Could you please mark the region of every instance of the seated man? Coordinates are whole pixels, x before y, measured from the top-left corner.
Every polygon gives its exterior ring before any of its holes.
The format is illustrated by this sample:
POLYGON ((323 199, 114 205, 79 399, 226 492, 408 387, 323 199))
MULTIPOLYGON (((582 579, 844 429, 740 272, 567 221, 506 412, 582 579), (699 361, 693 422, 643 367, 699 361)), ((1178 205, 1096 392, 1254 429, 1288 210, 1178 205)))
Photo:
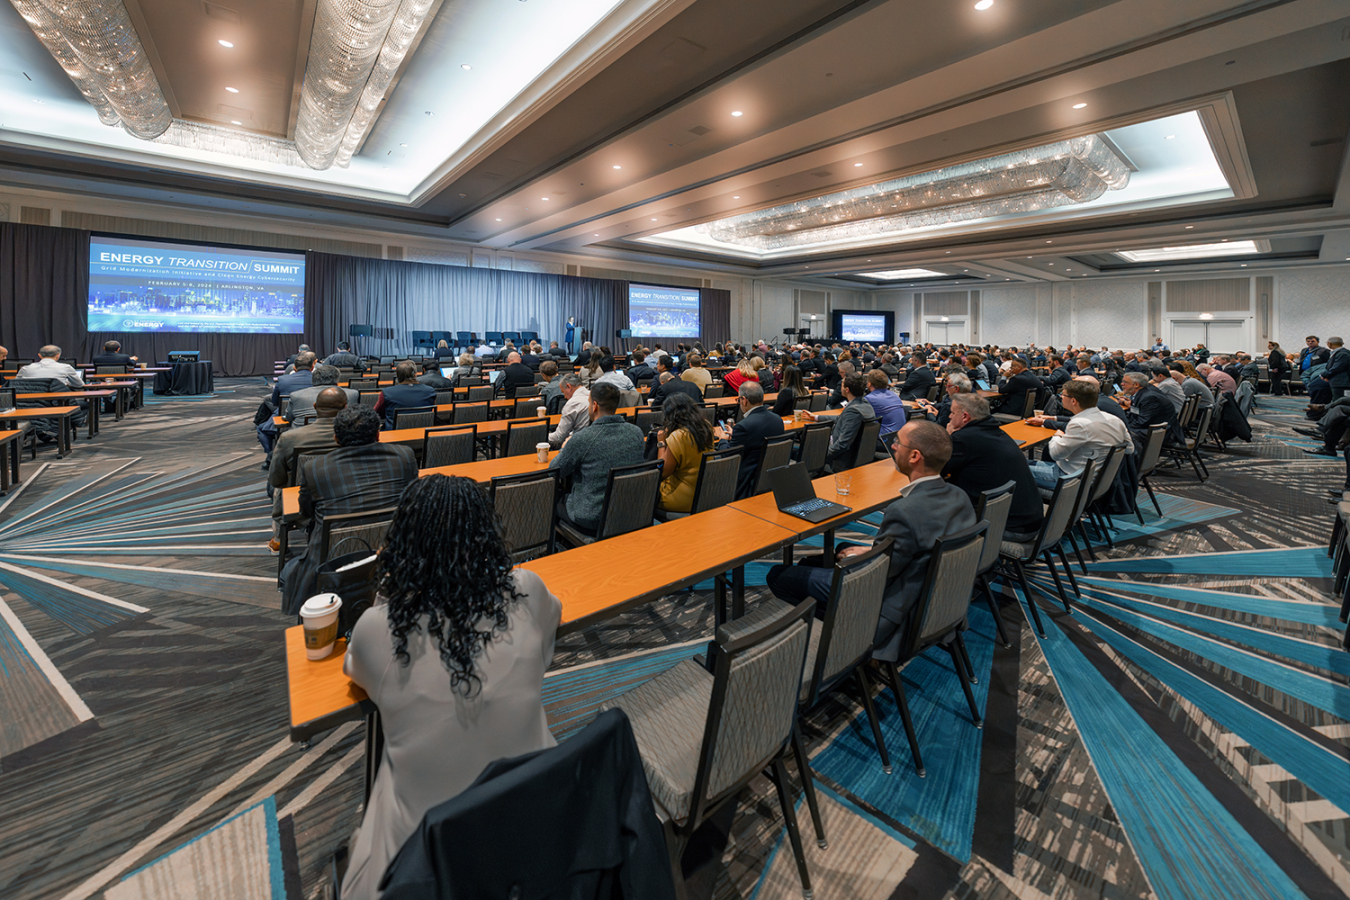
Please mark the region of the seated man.
MULTIPOLYGON (((904 644, 905 628, 920 592, 933 546, 937 540, 976 525, 974 511, 966 493, 942 480, 940 472, 951 456, 951 439, 944 430, 929 422, 911 421, 897 434, 891 448, 896 469, 910 480, 886 509, 875 540, 891 539, 890 559, 881 614, 874 637, 874 656, 881 661, 896 661, 904 644)), ((828 599, 833 573, 831 566, 776 565, 767 572, 767 584, 777 598, 796 604, 810 597, 822 602, 828 599)), ((851 546, 840 549, 836 555, 841 560, 866 551, 867 547, 851 546)))
POLYGON ((591 420, 590 409, 590 391, 581 384, 580 377, 573 372, 560 380, 560 392, 564 400, 564 404, 560 413, 560 423, 550 432, 548 440, 551 449, 559 449, 568 437, 588 426, 591 420))
POLYGON ((944 394, 939 404, 936 405, 925 399, 915 401, 923 412, 934 417, 937 424, 945 429, 950 421, 951 406, 952 398, 958 394, 969 394, 974 392, 975 388, 970 377, 958 372, 951 372, 947 377, 944 388, 944 394))
MULTIPOLYGON (((1072 380, 1090 385, 1092 389, 1098 393, 1098 398, 1095 409, 1119 419, 1122 423, 1126 423, 1126 415, 1124 411, 1115 399, 1100 392, 1100 383, 1096 377, 1091 375, 1076 375, 1072 380)), ((1037 425, 1062 431, 1066 428, 1072 416, 1067 414, 1056 416, 1043 416, 1026 419, 1027 424, 1037 425)))
POLYGON ((508 398, 516 397, 516 388, 532 388, 535 383, 534 371, 524 364, 518 352, 512 351, 506 357, 507 366, 498 383, 504 396, 508 398))
POLYGON ((558 470, 563 478, 571 478, 571 489, 558 503, 558 516, 586 534, 594 534, 599 526, 610 469, 640 463, 644 461, 644 436, 641 430, 616 413, 619 401, 619 389, 611 384, 595 384, 590 391, 588 407, 589 425, 573 435, 550 463, 550 468, 558 470))
POLYGON ((952 485, 964 491, 974 507, 983 492, 1000 486, 1011 480, 1015 484, 1012 504, 1005 528, 1006 539, 1017 541, 1034 540, 1042 527, 1043 505, 1027 460, 1017 442, 1007 435, 991 416, 988 402, 976 394, 958 394, 952 399, 951 416, 947 428, 952 444, 951 457, 942 470, 943 477, 952 485))
MULTIPOLYGON (((304 450, 328 448, 334 446, 334 424, 336 415, 348 406, 348 395, 339 387, 329 386, 319 388, 312 405, 316 418, 308 425, 290 428, 279 437, 275 445, 268 477, 269 492, 273 500, 273 538, 269 545, 272 552, 280 552, 279 536, 282 513, 282 489, 298 482, 294 475, 298 454, 304 450)), ((321 365, 320 369, 333 368, 321 365)))
POLYGON ((765 442, 770 438, 784 434, 785 428, 782 419, 764 405, 764 392, 760 383, 747 381, 741 384, 737 393, 740 417, 729 433, 719 426, 713 428, 718 450, 727 449, 732 446, 744 447, 738 478, 736 497, 740 499, 751 496, 754 489, 754 478, 764 452, 765 442))
POLYGON ((1026 363, 1020 357, 1014 357, 1009 362, 1010 375, 998 388, 1001 399, 998 412, 1019 417, 1023 415, 1028 394, 1035 398, 1041 387, 1040 379, 1030 372, 1026 363))
POLYGON ((257 436, 267 456, 261 467, 265 470, 270 467, 271 455, 278 431, 272 420, 273 415, 279 414, 283 398, 287 399, 296 391, 312 386, 312 370, 316 362, 316 355, 305 350, 294 357, 294 370, 276 379, 269 403, 271 415, 266 415, 256 427, 257 436))
POLYGON ((435 406, 435 390, 429 386, 418 382, 416 367, 412 362, 404 360, 395 367, 395 384, 383 389, 373 411, 382 418, 386 429, 393 429, 396 410, 404 408, 435 406))
POLYGON ((349 367, 358 372, 363 372, 366 368, 365 363, 361 358, 351 352, 350 342, 340 341, 337 345, 338 350, 323 360, 324 364, 336 367, 349 367))
MULTIPOLYGON (((835 418, 826 460, 826 470, 838 472, 848 468, 848 462, 855 458, 855 445, 865 424, 877 420, 875 411, 865 398, 867 390, 866 383, 862 376, 853 373, 844 380, 843 391, 847 401, 841 413, 835 418)), ((818 421, 820 417, 809 411, 803 411, 802 416, 809 421, 818 421)), ((871 462, 868 448, 860 454, 858 462, 871 462)))
POLYGON ((302 422, 304 418, 316 415, 315 401, 320 393, 327 388, 331 387, 342 392, 346 398, 345 405, 356 405, 359 401, 358 391, 348 388, 337 388, 340 373, 336 367, 325 364, 317 364, 313 367, 311 385, 292 392, 287 412, 285 416, 286 421, 291 423, 302 422))
POLYGON ((1055 392, 1074 376, 1065 365, 1062 357, 1055 355, 1048 360, 1052 371, 1043 380, 1044 385, 1055 392))
MULTIPOLYGON (((308 344, 301 343, 299 346, 296 354, 292 354, 287 360, 285 374, 293 370, 300 355, 313 352, 308 344)), ((315 355, 317 360, 317 353, 315 355)))
POLYGON ((867 376, 869 390, 865 398, 874 410, 881 423, 879 439, 882 448, 889 448, 891 441, 891 437, 901 429, 906 421, 905 405, 897 393, 891 389, 888 376, 880 369, 873 369, 867 376))
POLYGON ((599 365, 602 373, 592 385, 604 383, 613 384, 621 391, 631 391, 636 388, 633 382, 626 374, 615 369, 615 359, 611 356, 606 356, 601 358, 599 365))
POLYGON ((1072 476, 1082 471, 1088 459, 1102 458, 1112 447, 1125 444, 1129 452, 1133 453, 1133 444, 1124 420, 1098 409, 1100 394, 1093 386, 1083 381, 1074 381, 1064 386, 1062 405, 1072 414, 1063 432, 1052 438, 1048 448, 1049 461, 1031 462, 1031 472, 1038 489, 1051 492, 1060 478, 1072 476))
POLYGON ((625 374, 635 385, 643 378, 655 379, 657 374, 654 368, 645 361, 647 357, 644 348, 639 347, 634 352, 633 356, 635 363, 626 370, 625 374))
POLYGON ((649 406, 656 408, 661 408, 666 398, 674 394, 682 393, 688 396, 696 404, 701 404, 703 400, 702 394, 697 385, 679 378, 669 368, 670 364, 670 356, 663 356, 658 362, 658 372, 657 383, 651 390, 647 396, 649 406))
POLYGON ((401 494, 406 485, 419 476, 415 456, 412 448, 400 444, 379 442, 380 417, 372 408, 358 405, 341 410, 334 419, 333 432, 338 448, 307 466, 299 497, 301 514, 312 520, 308 543, 300 555, 288 561, 283 568, 283 610, 289 614, 296 615, 304 601, 314 593, 316 572, 324 560, 319 559, 322 524, 327 516, 364 512, 397 506, 401 494))
POLYGON ((900 389, 900 395, 903 400, 927 399, 930 390, 936 383, 936 377, 932 370, 928 368, 925 355, 915 353, 911 358, 911 366, 900 389))
POLYGON ((547 358, 541 364, 539 370, 544 379, 540 392, 540 404, 546 407, 551 415, 559 414, 564 401, 561 392, 561 379, 557 362, 552 358, 547 358))
POLYGON ((1234 393, 1237 387, 1235 380, 1225 372, 1206 363, 1196 367, 1216 395, 1227 392, 1234 393))
POLYGON ((688 364, 686 370, 679 376, 683 381, 693 383, 697 388, 700 394, 698 402, 702 402, 703 395, 712 380, 711 374, 704 367, 703 360, 700 354, 694 352, 688 354, 687 360, 688 364))
POLYGON ((1180 383, 1171 377, 1170 372, 1164 364, 1153 360, 1147 366, 1146 371, 1150 378, 1153 385, 1161 391, 1173 405, 1175 411, 1179 414, 1185 403, 1185 393, 1180 383))
POLYGON ((834 409, 842 408, 848 401, 843 392, 843 380, 855 373, 855 368, 852 362, 845 360, 832 367, 837 373, 838 377, 834 380, 827 399, 827 408, 834 409))
POLYGON ((426 385, 437 391, 453 389, 454 385, 453 381, 441 374, 440 361, 431 361, 423 364, 423 373, 417 377, 418 383, 426 385))
POLYGON ((1126 411, 1126 424, 1135 446, 1141 460, 1148 438, 1150 427, 1157 424, 1167 424, 1165 443, 1182 443, 1184 440, 1173 405, 1161 391, 1151 385, 1149 377, 1142 373, 1132 372, 1126 374, 1122 381, 1122 389, 1127 396, 1120 403, 1126 411))
POLYGON ((102 353, 93 357, 91 361, 94 366, 108 366, 123 365, 129 367, 134 366, 137 361, 137 357, 121 353, 121 346, 119 342, 114 340, 104 342, 102 353))
POLYGON ((72 390, 85 390, 86 386, 81 373, 71 366, 59 361, 62 351, 60 347, 55 345, 45 345, 39 349, 39 359, 22 367, 14 377, 21 379, 52 379, 64 382, 72 390))

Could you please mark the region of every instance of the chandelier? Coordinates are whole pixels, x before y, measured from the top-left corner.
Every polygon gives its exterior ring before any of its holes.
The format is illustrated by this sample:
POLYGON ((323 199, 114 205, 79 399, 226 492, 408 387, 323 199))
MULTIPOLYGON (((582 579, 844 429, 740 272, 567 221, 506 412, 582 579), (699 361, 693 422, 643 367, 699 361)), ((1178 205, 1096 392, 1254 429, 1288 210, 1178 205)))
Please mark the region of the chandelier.
POLYGON ((112 126, 119 124, 134 137, 149 141, 164 133, 174 120, 122 0, 11 0, 12 4, 93 107, 104 124, 112 126))
POLYGON ((880 238, 910 230, 1087 203, 1112 190, 1120 190, 1129 183, 1130 167, 1100 135, 1089 135, 866 186, 699 225, 696 230, 720 241, 765 251, 788 249, 834 241, 880 238))
POLYGON ((207 151, 260 162, 302 168, 308 168, 297 152, 295 143, 284 139, 248 133, 220 126, 175 119, 169 129, 155 139, 155 143, 199 151, 207 151))
POLYGON ((336 162, 345 167, 368 131, 384 95, 420 29, 434 0, 319 0, 296 124, 295 143, 301 158, 313 169, 327 169, 336 162))

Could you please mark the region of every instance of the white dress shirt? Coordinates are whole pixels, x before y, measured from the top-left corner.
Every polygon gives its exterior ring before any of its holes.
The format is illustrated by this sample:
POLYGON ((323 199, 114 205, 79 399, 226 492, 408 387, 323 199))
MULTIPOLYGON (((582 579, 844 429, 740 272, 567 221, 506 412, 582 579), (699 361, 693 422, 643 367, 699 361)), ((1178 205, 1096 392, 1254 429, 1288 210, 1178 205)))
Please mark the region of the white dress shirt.
POLYGON ((72 389, 83 389, 85 385, 82 375, 75 369, 69 365, 52 358, 41 358, 37 361, 26 365, 19 370, 16 377, 23 379, 55 379, 63 381, 72 389))
POLYGON ((629 379, 627 375, 617 369, 602 375, 593 381, 592 386, 596 384, 614 384, 620 391, 630 391, 635 389, 633 382, 629 379))
POLYGON ((1112 447, 1124 444, 1129 452, 1133 452, 1133 445, 1124 422, 1117 417, 1094 407, 1083 410, 1072 417, 1062 433, 1058 433, 1051 439, 1049 447, 1050 456, 1063 472, 1070 475, 1081 472, 1088 460, 1101 457, 1112 447))
POLYGON ((571 398, 567 400, 561 412, 560 422, 549 435, 548 439, 551 449, 558 449, 569 435, 584 428, 590 424, 589 411, 590 391, 585 387, 579 387, 574 392, 571 398))

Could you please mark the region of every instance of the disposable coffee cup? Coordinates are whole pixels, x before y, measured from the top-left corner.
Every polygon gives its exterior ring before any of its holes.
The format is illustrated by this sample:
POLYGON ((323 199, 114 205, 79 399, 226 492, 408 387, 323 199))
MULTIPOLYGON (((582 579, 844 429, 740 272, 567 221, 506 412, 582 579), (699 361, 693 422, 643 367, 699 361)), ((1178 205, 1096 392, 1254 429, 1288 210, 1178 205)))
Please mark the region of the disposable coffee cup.
POLYGON ((549 444, 546 442, 541 442, 536 444, 536 449, 537 459, 539 463, 548 463, 549 444))
POLYGON ((330 656, 334 648, 339 626, 339 613, 343 600, 335 593, 322 593, 314 596, 305 601, 300 612, 303 624, 307 659, 312 660, 321 660, 330 656))
POLYGON ((546 417, 547 413, 547 408, 544 406, 539 406, 536 408, 537 416, 541 418, 546 417))

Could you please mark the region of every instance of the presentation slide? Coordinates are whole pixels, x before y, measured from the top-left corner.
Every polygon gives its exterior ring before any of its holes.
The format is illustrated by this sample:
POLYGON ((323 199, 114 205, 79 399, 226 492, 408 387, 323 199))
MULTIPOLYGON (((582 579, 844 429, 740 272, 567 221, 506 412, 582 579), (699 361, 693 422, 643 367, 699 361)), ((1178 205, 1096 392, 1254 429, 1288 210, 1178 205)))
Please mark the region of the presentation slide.
POLYGON ((846 314, 841 316, 840 335, 844 340, 874 343, 883 343, 887 341, 886 332, 887 317, 879 315, 855 315, 846 314))
POLYGON ((303 254, 94 236, 90 242, 88 332, 141 332, 294 334, 303 333, 305 262, 303 254))
POLYGON ((698 289, 664 287, 634 284, 629 285, 629 327, 635 337, 698 337, 700 333, 700 309, 698 289))

